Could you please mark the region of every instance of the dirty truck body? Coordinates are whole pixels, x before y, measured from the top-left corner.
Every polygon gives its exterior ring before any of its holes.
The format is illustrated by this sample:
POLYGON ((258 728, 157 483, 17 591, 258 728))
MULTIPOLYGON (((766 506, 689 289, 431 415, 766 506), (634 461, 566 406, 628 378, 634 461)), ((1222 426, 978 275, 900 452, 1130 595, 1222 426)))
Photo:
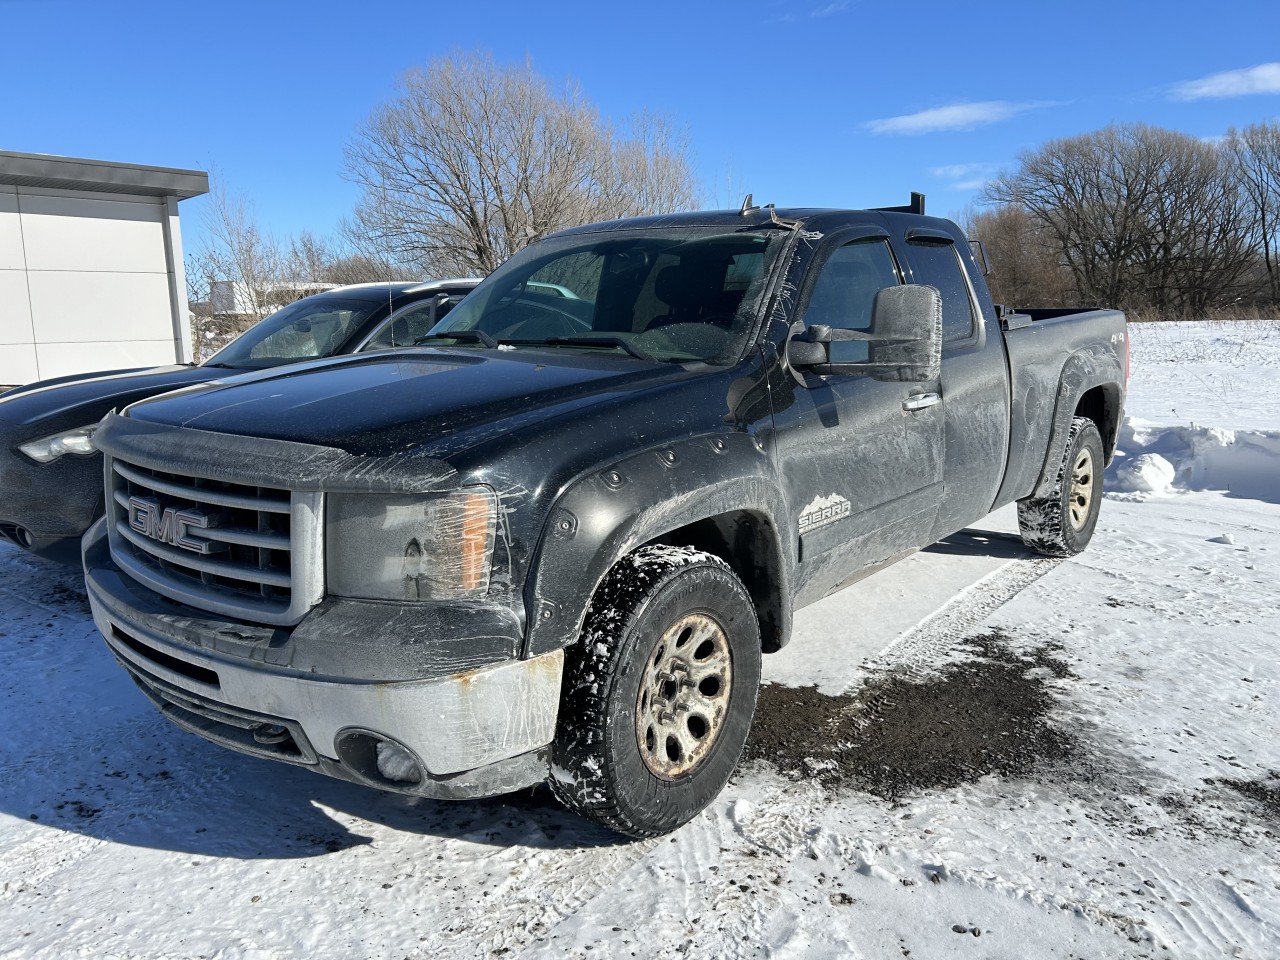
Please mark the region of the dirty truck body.
POLYGON ((1027 542, 1049 553, 1076 553, 1091 535, 1123 405, 1127 358, 1123 315, 1113 311, 997 311, 966 238, 952 222, 903 211, 747 210, 599 223, 552 236, 511 259, 413 350, 345 358, 200 386, 136 404, 103 420, 94 441, 105 454, 107 516, 85 537, 84 562, 95 621, 118 659, 161 711, 181 726, 228 747, 388 790, 442 799, 496 795, 546 780, 569 806, 631 836, 657 835, 687 821, 718 793, 739 757, 755 704, 761 655, 788 643, 793 611, 1016 500, 1027 542))

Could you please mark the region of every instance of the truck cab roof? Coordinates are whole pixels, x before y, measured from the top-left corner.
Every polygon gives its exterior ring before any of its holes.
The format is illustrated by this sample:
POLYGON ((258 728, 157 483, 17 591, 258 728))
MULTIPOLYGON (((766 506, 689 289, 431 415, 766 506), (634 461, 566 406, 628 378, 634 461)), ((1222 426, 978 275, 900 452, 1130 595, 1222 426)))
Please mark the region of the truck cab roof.
POLYGON ((766 207, 752 207, 744 212, 735 210, 718 210, 624 218, 565 229, 550 235, 556 238, 624 230, 637 230, 679 227, 724 227, 728 229, 756 230, 791 221, 799 223, 801 229, 826 233, 848 226, 864 223, 878 224, 893 232, 904 231, 912 227, 937 229, 955 237, 957 228, 953 221, 895 208, 843 209, 837 208, 797 207, 782 208, 766 207))

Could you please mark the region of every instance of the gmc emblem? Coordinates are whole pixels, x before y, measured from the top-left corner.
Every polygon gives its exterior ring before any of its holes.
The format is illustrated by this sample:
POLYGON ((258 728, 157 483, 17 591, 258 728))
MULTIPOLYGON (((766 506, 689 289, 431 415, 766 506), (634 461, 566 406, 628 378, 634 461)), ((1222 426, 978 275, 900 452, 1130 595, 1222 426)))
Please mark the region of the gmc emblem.
POLYGON ((128 501, 128 515, 130 528, 147 538, 201 554, 208 554, 225 549, 226 544, 190 535, 191 529, 206 529, 217 525, 215 518, 196 508, 180 510, 172 507, 164 508, 156 498, 131 496, 128 501))

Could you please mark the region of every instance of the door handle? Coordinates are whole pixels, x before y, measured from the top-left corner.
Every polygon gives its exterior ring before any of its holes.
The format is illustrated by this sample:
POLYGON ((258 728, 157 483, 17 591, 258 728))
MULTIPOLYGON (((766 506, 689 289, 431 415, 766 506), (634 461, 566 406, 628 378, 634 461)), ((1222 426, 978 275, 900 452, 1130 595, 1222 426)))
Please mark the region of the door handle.
POLYGON ((941 396, 937 393, 924 393, 913 395, 903 401, 902 407, 905 412, 914 412, 931 407, 941 402, 941 396))

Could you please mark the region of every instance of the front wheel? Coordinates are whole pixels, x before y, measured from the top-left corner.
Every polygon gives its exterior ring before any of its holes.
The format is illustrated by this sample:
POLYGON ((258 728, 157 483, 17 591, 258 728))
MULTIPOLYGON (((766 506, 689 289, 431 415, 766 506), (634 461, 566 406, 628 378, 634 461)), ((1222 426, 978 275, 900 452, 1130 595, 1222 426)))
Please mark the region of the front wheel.
POLYGON ((568 652, 550 785, 558 798, 570 808, 621 833, 642 839, 670 832, 693 818, 719 794, 740 758, 752 721, 760 679, 761 647, 755 609, 742 583, 719 557, 690 548, 658 546, 643 549, 623 559, 606 575, 587 613, 580 639, 568 652))
POLYGON ((1018 517, 1021 537, 1028 546, 1045 555, 1062 557, 1075 555, 1084 550, 1091 539, 1097 522, 1103 491, 1104 452, 1097 425, 1089 418, 1075 417, 1070 427, 1063 459, 1057 467, 1053 484, 1045 498, 1027 498, 1018 502, 1018 517))

